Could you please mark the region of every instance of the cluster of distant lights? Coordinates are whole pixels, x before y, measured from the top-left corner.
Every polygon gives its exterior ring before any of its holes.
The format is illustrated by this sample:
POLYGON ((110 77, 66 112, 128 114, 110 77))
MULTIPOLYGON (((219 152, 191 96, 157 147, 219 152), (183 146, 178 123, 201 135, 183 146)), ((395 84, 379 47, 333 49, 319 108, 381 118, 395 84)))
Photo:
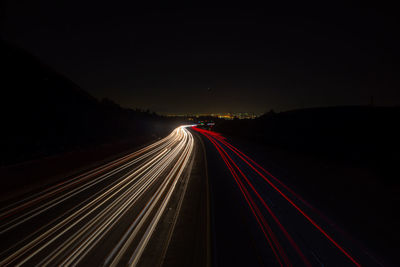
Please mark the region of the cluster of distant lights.
POLYGON ((258 117, 259 116, 253 113, 249 113, 245 112, 246 113, 213 113, 207 114, 209 113, 199 114, 169 114, 165 116, 172 117, 186 117, 193 118, 208 117, 212 117, 216 118, 229 120, 238 119, 254 119, 258 117))

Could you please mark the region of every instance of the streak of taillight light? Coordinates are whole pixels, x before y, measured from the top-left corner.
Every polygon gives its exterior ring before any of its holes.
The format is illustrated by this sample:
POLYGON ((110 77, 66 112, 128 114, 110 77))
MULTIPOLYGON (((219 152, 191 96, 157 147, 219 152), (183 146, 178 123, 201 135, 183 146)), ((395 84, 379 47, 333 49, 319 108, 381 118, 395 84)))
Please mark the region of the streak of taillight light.
MULTIPOLYGON (((245 153, 241 152, 240 151, 240 150, 234 147, 225 141, 221 139, 217 139, 219 141, 227 146, 237 155, 249 166, 255 171, 269 184, 298 211, 315 227, 333 244, 351 261, 357 266, 361 267, 361 264, 360 264, 343 248, 328 234, 311 218, 300 208, 288 197, 280 190, 266 177, 243 157, 243 156, 240 155, 245 153), (240 153, 236 152, 239 151, 240 153)), ((206 137, 207 131, 203 130, 199 132, 202 132, 206 137)), ((278 179, 274 177, 277 181, 279 181, 278 179)), ((198 129, 193 128, 196 130, 198 129)), ((248 156, 245 157, 249 158, 248 156)), ((264 172, 268 173, 267 171, 264 172)))
POLYGON ((327 222, 328 224, 333 225, 333 227, 345 235, 349 235, 337 226, 327 217, 320 211, 309 203, 285 184, 266 170, 260 165, 245 154, 232 145, 224 141, 226 139, 224 138, 218 139, 218 136, 217 139, 232 150, 233 149, 235 150, 247 159, 262 171, 268 176, 272 178, 275 181, 281 186, 287 190, 287 191, 298 199, 306 206, 314 212, 318 214, 321 218, 327 222))
POLYGON ((311 266, 311 264, 307 259, 298 246, 291 236, 287 231, 273 212, 259 193, 252 184, 247 177, 232 159, 228 156, 231 160, 232 162, 238 170, 245 180, 250 187, 271 216, 281 230, 292 246, 298 254, 306 266, 311 266))
POLYGON ((279 256, 275 249, 278 249, 279 253, 284 260, 287 266, 291 266, 289 260, 280 245, 272 231, 272 230, 269 226, 259 210, 253 200, 236 173, 226 157, 225 158, 226 151, 222 152, 217 143, 209 137, 205 135, 214 145, 224 161, 235 180, 237 184, 251 210, 257 221, 273 252, 279 264, 283 266, 279 256), (267 230, 268 234, 265 232, 265 228, 267 230), (271 240, 268 235, 269 233, 271 240), (271 241, 272 238, 272 243, 271 241))

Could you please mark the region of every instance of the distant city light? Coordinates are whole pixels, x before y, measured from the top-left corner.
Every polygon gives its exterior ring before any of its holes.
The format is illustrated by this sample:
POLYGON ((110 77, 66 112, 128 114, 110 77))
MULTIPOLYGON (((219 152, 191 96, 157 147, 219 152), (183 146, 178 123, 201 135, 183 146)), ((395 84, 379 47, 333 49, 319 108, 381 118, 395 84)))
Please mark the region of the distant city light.
POLYGON ((189 119, 189 120, 193 120, 193 118, 208 117, 230 120, 237 119, 254 119, 260 116, 254 113, 244 112, 238 112, 236 113, 206 113, 190 114, 192 113, 186 114, 169 114, 165 116, 170 117, 185 117, 189 119))

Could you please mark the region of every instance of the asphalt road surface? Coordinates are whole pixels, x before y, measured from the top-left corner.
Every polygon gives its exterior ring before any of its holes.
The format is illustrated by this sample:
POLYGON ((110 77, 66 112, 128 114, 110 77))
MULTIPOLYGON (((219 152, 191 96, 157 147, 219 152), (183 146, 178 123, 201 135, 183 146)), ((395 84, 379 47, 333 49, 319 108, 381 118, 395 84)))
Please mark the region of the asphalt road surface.
POLYGON ((193 126, 192 129, 202 134, 206 149, 210 184, 212 255, 212 262, 214 266, 338 266, 381 266, 380 262, 367 251, 355 243, 320 212, 278 179, 230 143, 222 135, 193 126))
MULTIPOLYGON (((141 257, 150 251, 154 258, 162 260, 165 256, 184 197, 193 163, 194 137, 185 127, 178 127, 167 137, 147 147, 60 183, 4 206, 0 211, 0 266, 48 266, 71 265, 94 266, 104 265, 111 266, 122 265, 147 266, 146 257, 141 257), (157 246, 147 246, 155 235, 158 239, 157 246), (156 234, 159 230, 165 235, 156 234), (167 214, 169 219, 163 219, 167 214)), ((164 263, 158 261, 157 266, 164 263)))
POLYGON ((179 127, 165 138, 135 152, 37 192, 6 204, 0 210, 0 266, 206 266, 310 266, 381 266, 380 262, 367 251, 356 244, 320 212, 278 179, 218 134, 198 128, 179 127))

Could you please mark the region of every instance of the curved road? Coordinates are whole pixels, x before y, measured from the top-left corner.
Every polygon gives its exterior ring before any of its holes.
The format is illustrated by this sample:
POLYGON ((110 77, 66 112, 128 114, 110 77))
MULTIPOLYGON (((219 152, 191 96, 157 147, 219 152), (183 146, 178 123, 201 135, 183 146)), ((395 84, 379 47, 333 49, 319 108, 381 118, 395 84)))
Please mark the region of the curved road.
MULTIPOLYGON (((12 204, 0 210, 0 266, 38 265, 43 266, 70 265, 106 265, 110 266, 123 265, 147 265, 140 260, 152 236, 159 227, 173 228, 174 223, 165 224, 161 218, 169 206, 173 195, 178 194, 183 196, 185 192, 184 179, 189 179, 194 141, 192 134, 183 126, 176 129, 167 137, 138 151, 106 164, 88 172, 67 180, 12 204)), ((162 249, 151 253, 160 253, 160 259, 168 246, 169 240, 167 234, 162 249)), ((184 198, 174 196, 179 202, 184 198)))
POLYGON ((210 263, 209 243, 212 248, 212 264, 216 266, 377 266, 381 265, 369 252, 355 244, 317 210, 282 182, 230 143, 222 135, 195 127, 190 130, 183 126, 174 130, 169 136, 135 152, 38 192, 0 209, 0 266, 77 266, 163 266, 204 266, 210 263), (191 130, 203 134, 205 152, 196 145, 191 130), (205 158, 195 156, 207 152, 207 169, 205 158))

